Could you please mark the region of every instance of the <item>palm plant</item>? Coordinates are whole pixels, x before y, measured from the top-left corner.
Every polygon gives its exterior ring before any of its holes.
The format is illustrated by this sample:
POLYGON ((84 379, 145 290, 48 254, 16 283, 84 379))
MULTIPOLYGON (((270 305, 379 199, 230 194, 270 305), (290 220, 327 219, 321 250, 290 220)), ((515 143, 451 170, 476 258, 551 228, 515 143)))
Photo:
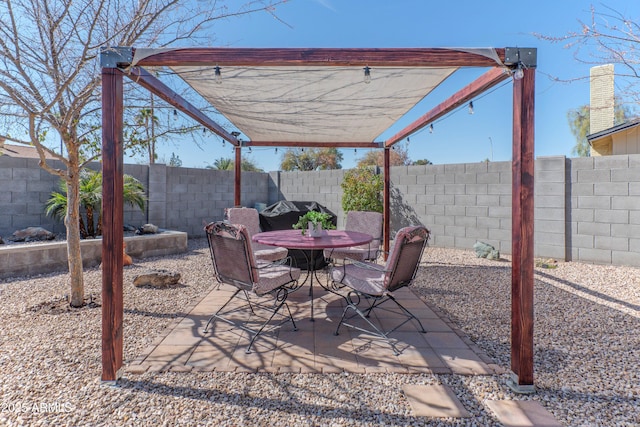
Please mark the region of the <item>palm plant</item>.
MULTIPOLYGON (((86 217, 86 222, 81 214, 79 218, 79 225, 80 233, 82 238, 95 237, 102 234, 102 211, 101 207, 102 199, 102 174, 99 172, 85 169, 81 171, 80 184, 80 199, 81 205, 84 209, 86 217), (94 214, 97 210, 98 216, 97 225, 94 219, 94 214)), ((123 202, 132 206, 137 206, 142 212, 145 207, 146 197, 142 183, 132 176, 125 174, 123 184, 123 202)), ((67 202, 66 185, 64 181, 60 181, 60 192, 53 192, 45 207, 46 214, 62 221, 67 213, 67 202)))

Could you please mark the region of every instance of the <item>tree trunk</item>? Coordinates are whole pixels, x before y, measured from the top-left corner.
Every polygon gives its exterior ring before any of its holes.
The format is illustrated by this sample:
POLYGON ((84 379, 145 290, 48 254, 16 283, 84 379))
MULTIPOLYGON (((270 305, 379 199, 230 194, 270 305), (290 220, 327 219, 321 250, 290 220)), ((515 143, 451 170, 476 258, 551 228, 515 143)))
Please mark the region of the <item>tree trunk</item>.
POLYGON ((80 236, 82 239, 86 239, 88 236, 88 234, 85 226, 84 221, 81 215, 79 215, 79 228, 80 236))
POLYGON ((96 236, 95 230, 94 228, 94 224, 93 207, 91 206, 86 206, 87 228, 87 232, 88 236, 95 238, 96 236))
MULTIPOLYGON (((84 287, 82 259, 80 241, 80 231, 78 226, 80 217, 79 206, 79 180, 71 178, 67 182, 67 214, 65 217, 65 221, 67 241, 67 251, 71 293, 70 305, 73 307, 81 307, 84 303, 84 287)), ((68 170, 70 177, 79 177, 79 172, 76 167, 75 171, 68 170)))

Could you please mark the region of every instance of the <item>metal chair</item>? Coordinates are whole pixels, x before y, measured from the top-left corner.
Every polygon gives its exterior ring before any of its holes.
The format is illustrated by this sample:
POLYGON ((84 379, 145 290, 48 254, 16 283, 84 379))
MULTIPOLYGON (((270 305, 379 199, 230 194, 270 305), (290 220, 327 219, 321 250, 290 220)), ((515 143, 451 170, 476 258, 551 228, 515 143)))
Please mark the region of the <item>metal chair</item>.
POLYGON ((275 316, 279 314, 286 318, 281 322, 273 326, 267 330, 275 329, 290 320, 293 325, 293 329, 298 330, 286 301, 289 293, 301 286, 299 282, 300 270, 282 262, 271 264, 263 264, 258 266, 254 258, 248 230, 245 226, 230 224, 221 221, 208 224, 205 228, 214 269, 215 279, 220 283, 224 283, 237 288, 229 300, 210 317, 203 332, 208 333, 209 326, 219 319, 250 333, 251 339, 246 351, 250 354, 253 343, 275 316), (251 315, 259 316, 253 308, 261 308, 271 313, 257 329, 251 329, 246 322, 231 320, 223 316, 236 312, 237 308, 222 312, 240 292, 245 298, 251 315), (273 300, 272 304, 261 303, 260 299, 252 304, 250 294, 260 297, 272 296, 273 300), (287 310, 288 316, 279 312, 283 307, 287 310))
POLYGON ((359 246, 343 248, 328 249, 324 251, 324 257, 333 261, 349 259, 359 261, 374 261, 378 258, 383 229, 383 216, 380 212, 360 211, 348 211, 346 219, 345 230, 359 232, 369 234, 373 236, 373 240, 367 244, 359 246))
MULTIPOLYGON (((229 208, 225 210, 228 221, 233 224, 242 224, 247 228, 250 237, 260 232, 259 214, 257 210, 253 208, 248 208, 242 207, 240 208, 229 208)), ((271 262, 280 260, 286 258, 288 255, 288 250, 287 248, 262 245, 261 244, 252 242, 252 247, 254 251, 254 255, 257 261, 262 261, 271 262)))
MULTIPOLYGON (((429 230, 422 226, 401 228, 397 233, 394 244, 385 266, 369 262, 354 262, 332 267, 330 271, 330 275, 335 292, 343 297, 347 304, 334 334, 339 335, 339 330, 342 325, 373 334, 385 340, 391 347, 397 356, 399 352, 395 345, 389 338, 389 334, 411 320, 415 320, 419 326, 420 332, 427 333, 420 320, 394 298, 393 292, 411 284, 415 277, 425 247, 429 237, 429 230), (370 320, 370 315, 373 310, 388 301, 393 301, 407 318, 402 322, 388 331, 384 331, 370 320), (367 330, 345 321, 357 315, 362 318, 373 330, 367 330), (369 301, 369 306, 363 310, 359 306, 362 299, 369 301), (347 319, 348 310, 352 310, 356 313, 347 319), (348 291, 337 292, 340 288, 348 291)), ((389 310, 383 307, 379 310, 389 310)))

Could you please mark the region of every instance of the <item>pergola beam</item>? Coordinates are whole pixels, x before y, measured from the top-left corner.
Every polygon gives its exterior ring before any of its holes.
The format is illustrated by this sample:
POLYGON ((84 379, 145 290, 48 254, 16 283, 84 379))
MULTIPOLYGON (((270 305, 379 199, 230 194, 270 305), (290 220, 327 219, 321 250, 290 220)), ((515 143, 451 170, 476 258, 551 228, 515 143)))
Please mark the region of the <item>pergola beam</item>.
POLYGON ((458 91, 428 112, 394 135, 385 142, 385 146, 389 147, 395 144, 440 118, 482 93, 510 77, 510 73, 501 68, 493 68, 468 85, 458 91))
MULTIPOLYGON (((409 49, 399 48, 356 48, 348 49, 326 48, 196 48, 181 48, 158 53, 139 60, 135 65, 146 66, 248 66, 364 66, 431 67, 429 66, 448 67, 467 66, 490 67, 499 65, 494 58, 470 51, 447 48, 413 48, 409 49)), ((500 61, 504 61, 505 49, 496 49, 496 53, 500 61)))
POLYGON ((203 126, 237 147, 240 143, 238 139, 229 133, 217 123, 207 116, 185 99, 143 68, 139 67, 132 67, 123 72, 129 78, 177 109, 192 118, 203 126))

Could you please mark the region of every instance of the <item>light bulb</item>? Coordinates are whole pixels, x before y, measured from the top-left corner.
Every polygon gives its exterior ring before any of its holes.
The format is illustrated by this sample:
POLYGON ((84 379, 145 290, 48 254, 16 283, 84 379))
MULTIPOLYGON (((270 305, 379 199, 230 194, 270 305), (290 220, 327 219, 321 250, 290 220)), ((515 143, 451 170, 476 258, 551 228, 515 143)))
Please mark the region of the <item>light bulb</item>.
POLYGON ((517 68, 514 73, 514 75, 513 75, 515 80, 519 80, 523 78, 524 76, 524 72, 521 68, 517 68))
POLYGON ((214 69, 214 77, 215 83, 220 84, 222 83, 221 70, 221 68, 220 67, 216 65, 216 66, 214 69))
POLYGON ((430 124, 429 128, 429 132, 432 133, 433 133, 434 129, 434 128, 433 124, 430 124))
POLYGON ((468 106, 468 111, 470 115, 474 114, 474 109, 473 102, 471 101, 468 106))

